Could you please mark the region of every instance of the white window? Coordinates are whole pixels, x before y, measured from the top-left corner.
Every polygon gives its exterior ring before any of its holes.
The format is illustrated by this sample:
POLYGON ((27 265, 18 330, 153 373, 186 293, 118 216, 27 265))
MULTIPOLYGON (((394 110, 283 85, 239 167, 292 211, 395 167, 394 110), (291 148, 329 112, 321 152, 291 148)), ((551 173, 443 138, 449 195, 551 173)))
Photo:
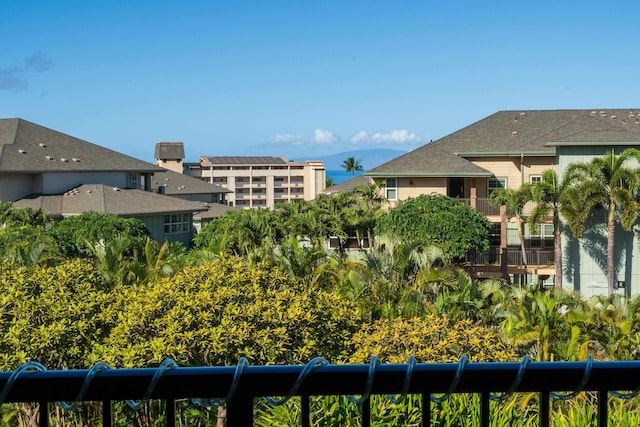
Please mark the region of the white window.
POLYGON ((540 175, 530 175, 529 180, 529 182, 533 184, 535 183, 542 182, 542 176, 540 175))
POLYGON ((386 178, 385 187, 385 195, 386 199, 391 201, 396 200, 397 200, 397 178, 386 178))
POLYGON ((527 223, 525 227, 525 231, 526 237, 530 238, 530 247, 550 248, 554 248, 554 243, 553 224, 548 223, 538 224, 538 225, 534 227, 530 227, 527 223))
POLYGON ((128 182, 128 188, 137 189, 139 188, 139 178, 138 174, 131 172, 127 174, 128 182))
POLYGON ((170 234, 187 233, 190 231, 190 227, 191 219, 190 214, 184 213, 186 214, 179 214, 165 215, 164 220, 164 230, 165 234, 170 234))
POLYGON ((506 189, 507 187, 507 178, 489 178, 488 181, 487 195, 489 195, 494 191, 500 189, 506 189))

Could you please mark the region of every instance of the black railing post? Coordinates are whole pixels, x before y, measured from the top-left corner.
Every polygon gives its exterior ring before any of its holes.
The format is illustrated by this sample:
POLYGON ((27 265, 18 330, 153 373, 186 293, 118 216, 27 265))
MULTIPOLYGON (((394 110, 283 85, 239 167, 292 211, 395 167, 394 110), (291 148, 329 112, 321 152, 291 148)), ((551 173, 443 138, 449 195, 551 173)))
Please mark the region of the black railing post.
POLYGON ((310 427, 311 423, 310 416, 310 398, 308 395, 304 395, 302 396, 301 397, 301 426, 304 427, 310 427))
POLYGON ((481 420, 481 427, 489 427, 490 423, 490 392, 482 392, 480 396, 481 400, 480 412, 481 420))
POLYGON ((430 393, 425 391, 422 395, 422 427, 431 427, 431 404, 430 393))
POLYGON ((362 427, 370 427, 371 423, 371 415, 370 398, 364 401, 360 406, 361 406, 362 421, 362 427))
POLYGON ((226 427, 244 427, 253 425, 253 399, 250 397, 244 397, 236 396, 229 401, 226 406, 226 412, 227 420, 226 427))
POLYGON ((598 390, 598 427, 607 427, 608 423, 608 390, 598 390))
POLYGON ((111 427, 113 423, 113 414, 112 401, 108 400, 104 400, 102 403, 102 417, 103 427, 111 427))
POLYGON ((539 415, 540 419, 540 427, 548 427, 550 420, 550 395, 549 391, 542 391, 539 393, 540 405, 539 415))
POLYGON ((39 426, 42 427, 48 427, 49 423, 48 402, 44 401, 40 401, 42 402, 39 402, 39 426))
POLYGON ((166 423, 167 427, 175 427, 176 425, 176 410, 175 406, 176 404, 175 399, 167 399, 166 402, 166 423))

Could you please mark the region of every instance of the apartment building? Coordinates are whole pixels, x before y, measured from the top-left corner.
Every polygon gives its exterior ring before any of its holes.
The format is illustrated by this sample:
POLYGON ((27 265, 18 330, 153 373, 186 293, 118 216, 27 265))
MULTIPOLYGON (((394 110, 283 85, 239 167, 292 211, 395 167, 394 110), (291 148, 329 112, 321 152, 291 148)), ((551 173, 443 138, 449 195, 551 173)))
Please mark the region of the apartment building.
POLYGON ((228 204, 241 208, 273 208, 277 202, 288 202, 302 200, 312 200, 324 191, 326 172, 323 163, 319 161, 293 162, 279 156, 202 156, 197 164, 185 164, 185 174, 199 178, 213 184, 216 184, 231 191, 226 195, 228 204))

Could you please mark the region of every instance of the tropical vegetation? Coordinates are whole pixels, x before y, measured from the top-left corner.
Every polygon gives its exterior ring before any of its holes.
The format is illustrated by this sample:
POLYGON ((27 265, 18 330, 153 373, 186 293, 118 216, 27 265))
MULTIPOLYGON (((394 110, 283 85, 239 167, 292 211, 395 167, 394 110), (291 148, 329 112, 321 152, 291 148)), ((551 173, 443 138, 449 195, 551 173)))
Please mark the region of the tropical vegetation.
POLYGON ((354 176, 356 172, 360 172, 364 170, 360 160, 355 158, 356 157, 351 156, 351 157, 346 158, 341 165, 341 166, 345 171, 346 173, 350 173, 354 176))
MULTIPOLYGON (((629 298, 615 294, 585 300, 559 287, 547 291, 538 284, 514 285, 500 279, 478 280, 455 262, 468 251, 487 249, 489 224, 476 210, 445 196, 421 196, 389 209, 376 184, 334 196, 321 196, 315 201, 279 205, 273 210, 237 210, 212 221, 195 237, 193 248, 151 240, 139 222, 93 213, 54 222, 40 211, 18 209, 10 204, 0 204, 0 369, 8 372, 33 359, 52 369, 86 369, 101 360, 115 367, 153 367, 169 357, 181 365, 234 365, 241 356, 253 364, 302 364, 319 355, 334 363, 365 363, 375 354, 385 363, 404 363, 411 354, 422 362, 457 361, 463 353, 472 361, 519 361, 524 355, 535 361, 584 360, 589 354, 600 361, 640 358, 640 297, 629 298), (326 243, 331 237, 340 243, 334 250, 326 243)), ((532 225, 546 217, 564 215, 577 236, 597 207, 615 203, 625 228, 636 221, 631 198, 635 186, 619 156, 603 157, 616 173, 614 199, 598 199, 612 184, 590 193, 580 187, 578 176, 603 178, 591 169, 574 166, 561 182, 550 171, 526 191, 539 206, 529 220, 532 225), (573 199, 580 193, 583 212, 573 199)), ((372 419, 380 425, 421 425, 421 397, 409 396, 398 406, 381 395, 372 397, 372 419)), ((313 425, 357 425, 361 411, 342 396, 312 398, 311 415, 313 425)), ((473 424, 481 407, 477 396, 455 395, 433 406, 431 425, 473 424)), ((495 425, 537 425, 538 402, 530 396, 518 395, 492 405, 495 425)), ((553 425, 591 425, 593 398, 587 393, 571 402, 552 406, 553 425)), ((300 401, 294 398, 279 408, 256 402, 256 425, 294 425, 300 422, 300 401)), ((152 426, 163 417, 161 403, 150 401, 139 413, 115 406, 117 425, 152 426)), ((51 412, 54 426, 100 425, 98 405, 88 403, 79 412, 51 412)), ((214 426, 218 424, 218 411, 181 403, 178 412, 180 425, 214 426)), ((0 426, 30 425, 38 411, 32 403, 0 407, 0 426)), ((638 402, 624 402, 625 410, 609 411, 615 425, 638 425, 638 402)), ((511 204, 510 193, 494 196, 497 203, 510 204, 512 215, 522 215, 521 202, 511 204)))

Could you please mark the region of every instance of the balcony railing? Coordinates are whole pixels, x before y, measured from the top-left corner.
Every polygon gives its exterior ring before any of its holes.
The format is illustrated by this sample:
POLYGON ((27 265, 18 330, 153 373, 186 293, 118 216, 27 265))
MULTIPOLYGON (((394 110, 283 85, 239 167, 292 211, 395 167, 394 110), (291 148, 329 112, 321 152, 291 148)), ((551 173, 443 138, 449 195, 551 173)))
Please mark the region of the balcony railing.
MULTIPOLYGON (((477 265, 501 265, 500 248, 496 247, 492 247, 488 252, 468 253, 465 258, 465 262, 477 265)), ((528 265, 536 265, 540 266, 547 265, 552 265, 554 262, 554 249, 531 248, 526 250, 527 262, 528 265)), ((506 247, 506 256, 508 265, 513 265, 520 266, 524 265, 520 248, 506 247)))
MULTIPOLYGON (((305 366, 247 366, 246 361, 235 367, 201 367, 181 368, 164 364, 158 369, 104 369, 31 372, 24 370, 0 373, 1 402, 39 402, 39 426, 48 426, 50 403, 64 401, 71 402, 92 401, 103 402, 103 427, 113 426, 111 402, 132 399, 154 399, 166 401, 166 426, 176 426, 175 402, 179 399, 201 398, 216 398, 225 400, 227 411, 227 426, 253 426, 254 399, 269 396, 301 396, 301 426, 310 426, 309 396, 345 395, 360 408, 363 427, 371 425, 370 395, 421 395, 422 425, 431 425, 431 401, 436 399, 436 393, 446 393, 437 397, 441 401, 453 393, 471 393, 480 395, 479 425, 488 427, 501 407, 491 407, 490 402, 515 392, 533 392, 538 394, 539 425, 544 427, 550 424, 550 402, 552 398, 566 400, 583 391, 595 392, 598 400, 595 418, 599 426, 607 426, 609 396, 630 398, 636 393, 624 394, 615 390, 637 390, 640 383, 640 361, 595 362, 590 358, 584 362, 541 362, 529 363, 526 357, 521 362, 499 363, 468 363, 463 356, 458 363, 416 364, 410 359, 409 364, 378 364, 374 357, 369 365, 329 365, 318 357, 305 366)), ((458 425, 468 425, 470 420, 460 419, 458 425)), ((619 410, 634 411, 633 407, 626 406, 619 410)))
MULTIPOLYGON (((458 200, 468 206, 472 206, 477 210, 481 212, 486 216, 500 216, 500 208, 492 205, 488 198, 477 198, 473 199, 467 198, 458 198, 458 200)), ((528 202, 523 209, 523 216, 527 216, 531 214, 535 206, 535 202, 528 202)))

